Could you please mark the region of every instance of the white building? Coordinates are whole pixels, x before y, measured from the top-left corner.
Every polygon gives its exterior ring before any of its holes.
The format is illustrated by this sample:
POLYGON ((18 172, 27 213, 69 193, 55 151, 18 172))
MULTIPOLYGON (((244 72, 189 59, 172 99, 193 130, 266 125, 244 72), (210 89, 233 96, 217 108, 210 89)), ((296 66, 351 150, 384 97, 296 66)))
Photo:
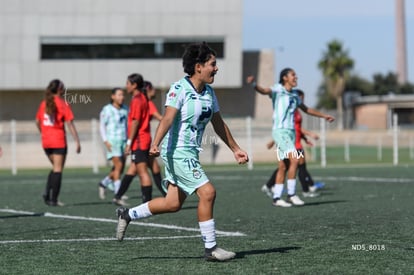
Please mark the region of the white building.
POLYGON ((143 73, 144 77, 164 87, 183 76, 181 66, 182 45, 193 41, 207 41, 218 51, 220 70, 220 74, 216 80, 216 86, 225 88, 241 86, 242 55, 242 0, 212 0, 195 5, 194 0, 0 0, 0 90, 22 90, 43 89, 52 78, 61 78, 69 89, 106 89, 123 84, 127 75, 133 72, 143 73))

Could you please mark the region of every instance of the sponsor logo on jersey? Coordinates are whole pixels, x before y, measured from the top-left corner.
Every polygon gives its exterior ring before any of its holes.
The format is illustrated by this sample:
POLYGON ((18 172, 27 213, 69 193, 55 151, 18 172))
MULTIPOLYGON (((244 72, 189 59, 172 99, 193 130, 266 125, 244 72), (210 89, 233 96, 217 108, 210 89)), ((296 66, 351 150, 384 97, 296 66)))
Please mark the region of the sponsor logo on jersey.
POLYGON ((200 171, 196 169, 193 169, 193 177, 196 179, 200 179, 202 175, 200 171))

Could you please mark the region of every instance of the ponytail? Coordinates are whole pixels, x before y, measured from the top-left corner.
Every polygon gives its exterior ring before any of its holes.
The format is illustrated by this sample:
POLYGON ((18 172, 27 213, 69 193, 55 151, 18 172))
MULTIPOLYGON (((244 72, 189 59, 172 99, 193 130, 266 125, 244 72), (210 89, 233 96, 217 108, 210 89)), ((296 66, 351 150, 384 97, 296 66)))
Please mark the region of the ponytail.
POLYGON ((49 84, 46 90, 45 95, 45 99, 46 105, 45 112, 50 116, 54 116, 56 113, 56 109, 57 109, 54 97, 57 93, 59 89, 63 88, 63 83, 59 80, 57 79, 53 79, 49 84))

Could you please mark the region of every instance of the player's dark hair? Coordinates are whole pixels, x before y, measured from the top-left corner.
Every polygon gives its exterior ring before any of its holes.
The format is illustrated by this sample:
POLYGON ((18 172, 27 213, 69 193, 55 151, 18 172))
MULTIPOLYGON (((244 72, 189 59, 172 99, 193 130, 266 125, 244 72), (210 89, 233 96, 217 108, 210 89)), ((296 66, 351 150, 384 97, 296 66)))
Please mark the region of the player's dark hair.
POLYGON ((304 96, 304 92, 302 90, 298 89, 296 89, 296 91, 298 95, 298 96, 302 96, 303 97, 304 96))
POLYGON ((56 104, 54 99, 54 95, 56 95, 58 91, 64 87, 63 82, 58 79, 53 79, 49 84, 46 89, 45 96, 45 104, 46 102, 45 112, 50 116, 54 116, 55 113, 56 115, 56 108, 57 110, 56 104))
POLYGON ((153 87, 152 83, 149 81, 144 81, 144 89, 149 90, 151 90, 153 87))
POLYGON ((134 74, 130 74, 127 79, 132 84, 136 84, 138 90, 142 90, 144 86, 144 80, 141 74, 133 73, 134 74))
POLYGON ((132 84, 136 83, 136 88, 140 91, 147 97, 146 92, 144 88, 144 80, 142 75, 140 74, 135 73, 130 75, 129 75, 127 79, 132 84))
POLYGON ((203 43, 194 43, 187 46, 183 55, 182 60, 184 71, 186 73, 190 76, 194 75, 195 71, 195 65, 199 63, 203 64, 209 60, 212 56, 216 56, 217 55, 215 51, 211 48, 210 48, 206 42, 201 42, 203 43))
POLYGON ((118 90, 122 90, 123 92, 123 89, 119 87, 116 87, 112 89, 111 92, 110 102, 112 105, 113 101, 112 96, 115 95, 118 90))
POLYGON ((279 83, 283 85, 284 84, 284 80, 283 78, 288 75, 289 71, 290 72, 294 70, 290 68, 284 68, 280 73, 279 79, 279 83))

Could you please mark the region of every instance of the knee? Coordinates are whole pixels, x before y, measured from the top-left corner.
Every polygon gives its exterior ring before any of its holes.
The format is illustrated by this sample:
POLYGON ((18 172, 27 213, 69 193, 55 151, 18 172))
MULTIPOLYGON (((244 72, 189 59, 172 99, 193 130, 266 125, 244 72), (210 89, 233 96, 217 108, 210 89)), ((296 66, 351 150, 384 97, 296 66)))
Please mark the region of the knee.
POLYGON ((216 196, 216 191, 213 185, 209 184, 204 187, 205 188, 201 188, 198 190, 198 194, 200 198, 200 200, 209 201, 214 201, 216 196))
POLYGON ((283 161, 279 163, 278 169, 279 173, 280 173, 284 174, 286 171, 286 166, 284 162, 283 161))
POLYGON ((169 213, 170 212, 176 212, 180 210, 182 205, 179 201, 167 201, 166 203, 166 207, 169 213))

